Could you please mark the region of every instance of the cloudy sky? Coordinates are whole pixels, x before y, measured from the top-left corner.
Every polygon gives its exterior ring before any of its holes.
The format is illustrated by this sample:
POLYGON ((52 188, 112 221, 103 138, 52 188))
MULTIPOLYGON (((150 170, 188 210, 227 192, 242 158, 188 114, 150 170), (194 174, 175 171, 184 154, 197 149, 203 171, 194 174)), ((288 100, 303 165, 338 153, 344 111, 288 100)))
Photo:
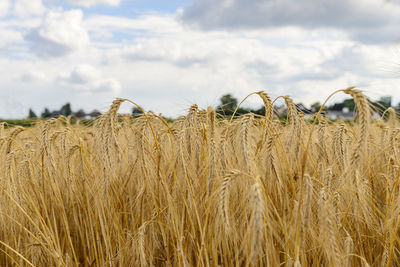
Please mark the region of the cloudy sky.
MULTIPOLYGON (((29 107, 39 114, 46 108, 57 109, 67 102, 71 102, 73 110, 81 108, 87 111, 95 109, 106 110, 115 97, 129 98, 149 110, 169 116, 184 114, 191 105, 196 103, 203 108, 218 104, 221 95, 231 93, 240 100, 253 91, 264 90, 272 96, 290 95, 298 102, 309 104, 318 100, 322 101, 334 90, 354 85, 364 90, 373 100, 385 95, 393 95, 395 104, 400 101, 400 0, 231 0, 0 0, 0 117, 7 118, 26 117, 29 107)), ((248 100, 247 105, 261 105, 261 101, 255 97, 248 100)), ((121 111, 126 113, 132 107, 125 103, 121 111)), ((341 100, 342 96, 338 96, 333 100, 341 100)))

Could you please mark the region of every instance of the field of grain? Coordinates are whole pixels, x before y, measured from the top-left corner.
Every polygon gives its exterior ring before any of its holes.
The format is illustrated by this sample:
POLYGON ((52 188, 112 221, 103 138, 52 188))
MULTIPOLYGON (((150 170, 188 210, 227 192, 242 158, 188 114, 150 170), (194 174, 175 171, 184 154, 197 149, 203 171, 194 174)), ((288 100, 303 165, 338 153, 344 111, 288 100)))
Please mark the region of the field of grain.
POLYGON ((118 115, 118 110, 124 99, 115 99, 109 111, 96 121, 93 126, 71 125, 66 118, 45 120, 30 128, 0 126, 0 266, 363 266, 399 266, 399 225, 400 221, 399 162, 399 125, 394 110, 388 109, 388 119, 372 121, 369 102, 359 89, 349 88, 335 93, 349 95, 354 98, 357 108, 357 119, 352 122, 330 122, 318 113, 318 120, 305 120, 289 97, 283 97, 288 109, 288 121, 284 123, 275 117, 271 100, 266 93, 257 92, 265 106, 266 115, 262 117, 249 114, 231 120, 218 117, 213 109, 201 110, 195 105, 191 107, 187 115, 170 124, 151 112, 137 118, 118 115))

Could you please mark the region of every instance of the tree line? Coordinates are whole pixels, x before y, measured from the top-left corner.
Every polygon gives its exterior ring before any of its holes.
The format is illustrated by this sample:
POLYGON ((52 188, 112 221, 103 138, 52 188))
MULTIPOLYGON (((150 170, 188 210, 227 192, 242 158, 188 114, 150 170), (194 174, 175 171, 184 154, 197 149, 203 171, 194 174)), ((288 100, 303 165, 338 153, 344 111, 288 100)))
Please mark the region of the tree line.
MULTIPOLYGON (((222 116, 232 116, 235 110, 238 116, 248 113, 252 113, 260 115, 265 115, 265 110, 264 106, 255 109, 253 108, 248 108, 238 107, 238 100, 230 94, 225 94, 219 99, 220 103, 216 108, 217 113, 222 116)), ((66 103, 58 110, 53 110, 51 111, 46 107, 40 115, 40 118, 55 118, 61 116, 73 116, 77 118, 95 118, 101 115, 101 112, 94 110, 88 114, 82 109, 77 110, 79 111, 74 112, 71 107, 71 103, 66 103)), ((355 108, 355 104, 353 99, 344 99, 343 101, 326 106, 323 110, 326 112, 333 111, 341 111, 346 110, 350 112, 353 112, 355 108)), ((391 97, 383 97, 376 101, 371 101, 370 103, 375 110, 381 115, 388 108, 392 106, 392 102, 391 97)), ((321 107, 321 102, 315 102, 308 108, 301 103, 296 103, 297 108, 304 113, 316 113, 321 107)), ((134 116, 140 116, 143 112, 135 106, 130 113, 134 116)), ((29 109, 28 118, 39 118, 32 109, 29 109)), ((400 103, 396 108, 397 111, 400 110, 400 103)), ((276 110, 280 108, 280 106, 276 106, 276 110)))
POLYGON ((28 118, 32 119, 40 117, 41 118, 56 118, 60 116, 72 116, 80 119, 87 118, 95 118, 101 115, 102 114, 98 110, 94 110, 90 113, 86 113, 83 109, 79 109, 79 110, 74 112, 71 107, 71 103, 65 103, 60 109, 51 111, 46 107, 40 115, 40 116, 36 115, 36 114, 30 107, 29 111, 28 118))

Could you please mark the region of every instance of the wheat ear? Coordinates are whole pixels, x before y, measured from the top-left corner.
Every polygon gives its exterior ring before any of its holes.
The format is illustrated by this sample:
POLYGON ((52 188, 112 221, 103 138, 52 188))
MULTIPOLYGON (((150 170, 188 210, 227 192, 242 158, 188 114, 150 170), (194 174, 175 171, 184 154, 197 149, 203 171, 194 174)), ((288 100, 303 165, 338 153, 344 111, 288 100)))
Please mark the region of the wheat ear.
POLYGON ((220 199, 220 204, 221 212, 223 220, 225 223, 225 229, 227 233, 229 233, 231 229, 230 218, 229 214, 230 214, 229 206, 230 190, 231 183, 233 182, 233 179, 239 175, 239 171, 234 170, 232 171, 231 171, 223 178, 221 186, 220 199))
POLYGON ((253 205, 252 220, 252 234, 253 232, 251 251, 251 262, 253 266, 256 263, 260 253, 260 248, 262 247, 261 243, 262 239, 262 231, 263 225, 265 204, 261 185, 257 181, 252 187, 252 201, 253 205))
POLYGON ((361 161, 361 157, 364 155, 367 142, 368 132, 370 121, 370 111, 368 101, 366 97, 360 90, 354 89, 354 87, 351 87, 344 90, 345 93, 349 95, 354 99, 356 106, 358 110, 358 120, 360 127, 360 132, 357 144, 353 152, 351 161, 351 165, 356 165, 361 161))

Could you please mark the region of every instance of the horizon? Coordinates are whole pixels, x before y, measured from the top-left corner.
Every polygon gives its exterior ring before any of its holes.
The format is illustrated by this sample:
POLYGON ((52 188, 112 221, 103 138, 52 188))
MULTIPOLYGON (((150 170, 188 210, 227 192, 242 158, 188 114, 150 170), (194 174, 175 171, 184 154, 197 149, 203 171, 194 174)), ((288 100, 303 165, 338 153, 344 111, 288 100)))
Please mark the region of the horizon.
MULTIPOLYGON (((38 115, 47 107, 53 111, 69 101, 76 110, 90 111, 95 109, 105 112, 117 96, 133 100, 144 108, 169 117, 177 117, 184 114, 193 103, 202 108, 217 106, 222 95, 229 93, 240 100, 252 92, 262 90, 274 98, 280 95, 290 95, 296 103, 301 102, 308 106, 316 101, 323 102, 334 90, 354 86, 365 91, 366 95, 375 101, 384 96, 393 96, 393 106, 400 102, 399 79, 400 50, 398 44, 400 33, 397 26, 400 22, 400 1, 368 0, 345 1, 341 0, 335 2, 307 0, 300 3, 293 0, 280 1, 228 0, 217 2, 209 0, 174 0, 168 1, 146 0, 3 0, 0 4, 0 87, 0 117, 10 119, 25 118, 30 107, 38 115)), ((263 105, 257 97, 252 97, 245 101, 245 107, 263 105)), ((346 97, 343 93, 334 97, 329 103, 341 101, 346 97)), ((126 104, 121 107, 121 113, 129 112, 132 106, 126 104)))
MULTIPOLYGON (((90 110, 78 109, 73 108, 73 103, 67 102, 57 109, 50 109, 45 107, 41 113, 36 113, 33 109, 29 108, 27 117, 16 119, 0 118, 0 121, 15 120, 36 119, 57 118, 60 116, 70 116, 68 115, 79 116, 76 118, 81 118, 89 116, 93 119, 93 113, 97 113, 99 114, 94 116, 105 114, 97 109, 90 110), (65 114, 65 108, 69 110, 69 114, 65 114)), ((400 110, 400 103, 394 104, 392 100, 392 96, 383 96, 374 101, 369 99, 371 107, 374 107, 373 110, 381 115, 387 112, 387 108, 391 107, 396 110, 400 110)), ((352 98, 345 97, 342 101, 333 102, 331 101, 327 102, 323 110, 330 112, 335 111, 342 111, 345 113, 350 113, 355 111, 354 108, 349 107, 346 103, 348 101, 352 101, 352 105, 356 105, 355 104, 352 98)), ((318 111, 319 108, 324 102, 316 101, 310 105, 306 105, 301 102, 293 102, 300 112, 301 111, 307 114, 313 114, 318 111), (313 105, 319 106, 315 111, 313 105)), ((238 104, 232 108, 235 109, 242 101, 232 96, 232 94, 225 94, 219 98, 219 102, 217 106, 199 107, 202 110, 206 110, 210 107, 214 108, 217 113, 221 113, 217 110, 225 105, 223 98, 228 96, 233 98, 233 102, 229 102, 238 104)), ((244 101, 237 110, 238 114, 244 111, 259 114, 264 107, 264 104, 253 106, 246 105, 244 101)), ((275 112, 282 112, 281 108, 286 107, 286 103, 275 102, 275 99, 271 99, 274 105, 275 112)), ((141 113, 140 109, 133 105, 130 110, 123 113, 117 112, 122 115, 133 114, 139 111, 141 113)), ((185 115, 180 115, 176 117, 172 117, 166 116, 159 112, 158 114, 163 116, 165 118, 173 120, 185 115)), ((143 110, 147 112, 157 113, 155 111, 149 110, 143 110)), ((258 97, 255 93, 250 95, 258 97)))

